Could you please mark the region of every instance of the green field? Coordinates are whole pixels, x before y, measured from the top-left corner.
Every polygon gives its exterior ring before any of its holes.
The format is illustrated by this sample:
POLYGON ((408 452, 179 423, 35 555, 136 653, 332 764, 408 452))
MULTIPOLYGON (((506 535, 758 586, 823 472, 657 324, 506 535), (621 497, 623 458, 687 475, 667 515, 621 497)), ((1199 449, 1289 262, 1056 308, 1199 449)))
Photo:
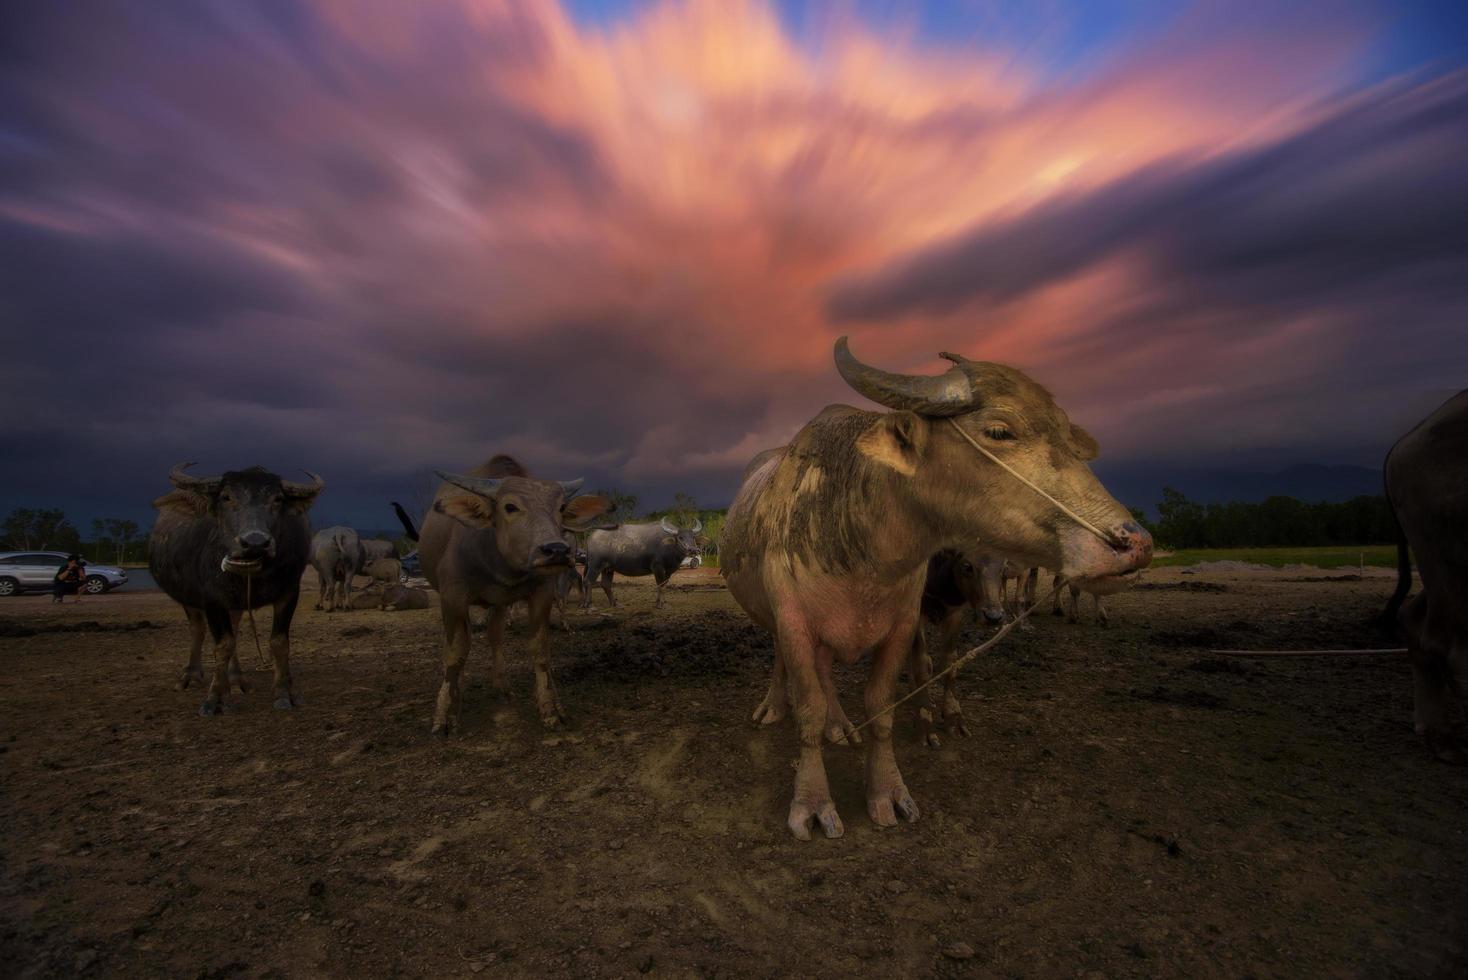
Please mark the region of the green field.
POLYGON ((1352 547, 1244 548, 1209 549, 1182 549, 1171 554, 1153 559, 1152 566, 1188 566, 1208 561, 1232 560, 1278 567, 1293 564, 1308 564, 1323 568, 1337 568, 1359 566, 1363 556, 1366 565, 1392 567, 1396 566, 1396 548, 1390 544, 1352 547))

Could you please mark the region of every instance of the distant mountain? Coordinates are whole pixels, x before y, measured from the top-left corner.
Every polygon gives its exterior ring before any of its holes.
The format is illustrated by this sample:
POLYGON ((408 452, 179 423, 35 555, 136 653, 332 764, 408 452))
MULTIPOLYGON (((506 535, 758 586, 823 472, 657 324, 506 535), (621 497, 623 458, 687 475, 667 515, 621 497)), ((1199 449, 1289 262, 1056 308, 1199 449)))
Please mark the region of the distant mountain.
POLYGON ((1368 467, 1298 464, 1273 472, 1264 472, 1161 466, 1153 464, 1130 464, 1122 462, 1109 466, 1099 460, 1094 468, 1112 495, 1129 507, 1141 507, 1153 515, 1164 487, 1173 487, 1192 500, 1204 503, 1257 502, 1272 496, 1287 496, 1308 502, 1338 502, 1362 495, 1375 495, 1383 492, 1381 470, 1368 467))

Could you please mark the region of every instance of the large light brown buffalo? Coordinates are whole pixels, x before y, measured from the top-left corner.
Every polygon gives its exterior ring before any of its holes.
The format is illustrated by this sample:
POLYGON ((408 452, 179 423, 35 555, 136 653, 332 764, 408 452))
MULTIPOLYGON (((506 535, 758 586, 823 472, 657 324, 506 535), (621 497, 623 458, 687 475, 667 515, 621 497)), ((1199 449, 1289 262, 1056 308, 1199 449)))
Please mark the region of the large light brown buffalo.
POLYGON ((1385 467, 1386 490, 1403 537, 1399 545, 1399 585, 1387 613, 1399 615, 1412 661, 1414 681, 1415 728, 1436 758, 1458 764, 1468 763, 1468 752, 1451 733, 1447 716, 1453 692, 1468 711, 1468 390, 1450 399, 1397 442, 1388 455, 1385 467), (1423 591, 1403 605, 1411 583, 1409 544, 1423 584, 1423 591))
MULTIPOLYGON (((890 704, 897 675, 910 654, 929 557, 944 549, 968 550, 978 541, 992 553, 1084 578, 1124 577, 1149 564, 1152 539, 1102 487, 1085 463, 1098 453, 1094 439, 1071 422, 1043 387, 1015 368, 944 354, 955 365, 939 378, 893 374, 858 363, 842 337, 835 349, 837 369, 852 388, 892 410, 884 413, 831 405, 805 426, 788 446, 762 453, 750 464, 721 536, 721 565, 731 593, 752 619, 773 633, 792 692, 801 747, 787 826, 800 839, 808 839, 813 820, 831 838, 844 832, 829 790, 822 754, 822 736, 827 724, 832 660, 874 656, 864 700, 870 716, 890 704), (975 449, 967 435, 1102 531, 1103 541, 975 449)), ((882 827, 920 813, 904 783, 892 752, 890 712, 872 722, 866 750, 866 793, 869 816, 882 827)), ((767 701, 777 716, 786 694, 773 686, 767 701)))

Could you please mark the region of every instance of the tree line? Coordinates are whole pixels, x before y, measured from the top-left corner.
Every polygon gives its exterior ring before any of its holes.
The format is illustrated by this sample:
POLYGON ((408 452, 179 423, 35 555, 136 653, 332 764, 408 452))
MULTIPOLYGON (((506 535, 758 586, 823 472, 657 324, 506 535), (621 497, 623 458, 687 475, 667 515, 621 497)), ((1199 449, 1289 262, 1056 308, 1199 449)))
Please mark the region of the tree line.
POLYGON ((1190 500, 1178 490, 1164 487, 1156 521, 1147 520, 1138 510, 1132 512, 1164 548, 1309 547, 1391 544, 1397 541, 1396 523, 1389 503, 1384 495, 1366 495, 1335 503, 1307 503, 1288 496, 1273 496, 1259 502, 1202 503, 1190 500))
POLYGON ((0 526, 0 538, 5 549, 15 551, 56 551, 82 554, 88 561, 120 564, 146 561, 146 540, 139 525, 131 520, 115 518, 94 519, 91 523, 91 537, 84 540, 81 533, 59 508, 17 508, 8 515, 0 526))

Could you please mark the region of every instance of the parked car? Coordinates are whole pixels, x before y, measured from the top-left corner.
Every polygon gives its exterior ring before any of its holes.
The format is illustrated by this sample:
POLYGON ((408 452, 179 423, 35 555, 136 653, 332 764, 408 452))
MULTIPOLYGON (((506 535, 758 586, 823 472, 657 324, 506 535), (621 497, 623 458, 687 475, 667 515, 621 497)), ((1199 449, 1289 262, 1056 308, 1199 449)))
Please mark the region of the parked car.
MULTIPOLYGON (((0 552, 0 597, 7 597, 30 591, 51 591, 57 571, 67 563, 67 552, 32 551, 28 552, 0 552)), ((97 595, 126 584, 129 578, 125 570, 114 566, 87 564, 83 589, 88 594, 97 595)))

